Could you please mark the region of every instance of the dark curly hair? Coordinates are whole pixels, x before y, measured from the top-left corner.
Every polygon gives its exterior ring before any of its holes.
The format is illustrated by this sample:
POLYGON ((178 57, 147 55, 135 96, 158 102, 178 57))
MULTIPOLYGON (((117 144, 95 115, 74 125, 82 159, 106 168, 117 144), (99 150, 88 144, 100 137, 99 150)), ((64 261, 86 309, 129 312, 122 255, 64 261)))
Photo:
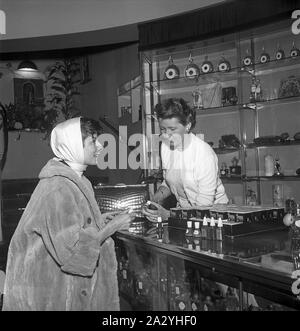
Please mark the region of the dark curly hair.
POLYGON ((80 124, 81 128, 82 140, 84 144, 84 140, 89 136, 93 136, 95 133, 98 137, 102 132, 102 128, 98 121, 95 120, 90 118, 82 117, 80 119, 80 124))
POLYGON ((194 129, 196 122, 196 116, 195 112, 187 103, 184 99, 180 98, 181 99, 175 98, 170 98, 160 103, 155 106, 155 112, 158 119, 169 119, 174 117, 178 119, 181 124, 185 126, 190 123, 191 123, 191 128, 189 129, 194 129))

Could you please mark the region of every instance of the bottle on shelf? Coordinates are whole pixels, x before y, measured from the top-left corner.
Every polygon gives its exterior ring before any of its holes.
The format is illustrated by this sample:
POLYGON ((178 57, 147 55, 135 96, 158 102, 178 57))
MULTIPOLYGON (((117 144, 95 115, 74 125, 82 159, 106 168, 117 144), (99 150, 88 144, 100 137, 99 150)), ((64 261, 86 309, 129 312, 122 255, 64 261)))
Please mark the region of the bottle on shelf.
POLYGON ((201 236, 203 239, 207 239, 207 234, 208 224, 206 216, 204 216, 203 221, 203 223, 201 229, 201 236))
POLYGON ((256 101, 261 101, 263 100, 262 93, 262 89, 260 79, 257 79, 256 82, 255 100, 256 101))
POLYGON ((223 222, 221 218, 219 218, 218 221, 216 229, 216 240, 218 240, 219 241, 224 239, 224 233, 223 222))
POLYGON ((250 91, 250 95, 249 99, 250 103, 255 103, 256 101, 257 87, 257 83, 256 78, 253 74, 252 77, 250 91))
POLYGON ((156 223, 157 228, 157 232, 158 240, 161 241, 162 241, 163 235, 163 230, 162 217, 160 216, 158 216, 157 221, 157 225, 156 223))
POLYGON ((273 176, 274 174, 274 160, 272 155, 268 154, 267 155, 266 154, 264 158, 265 172, 265 176, 273 176))
POLYGON ((193 236, 192 221, 190 220, 188 221, 187 222, 187 226, 185 234, 187 236, 193 236))
POLYGON ((216 232, 215 221, 214 217, 211 217, 210 224, 208 227, 208 232, 207 230, 208 234, 207 239, 211 240, 215 240, 216 238, 216 232))
POLYGON ((275 158, 274 171, 274 176, 283 176, 283 174, 281 170, 281 166, 279 162, 279 157, 277 157, 275 158))
POLYGON ((199 221, 195 221, 194 223, 194 227, 195 227, 193 232, 193 236, 198 238, 201 237, 200 227, 200 223, 199 221))

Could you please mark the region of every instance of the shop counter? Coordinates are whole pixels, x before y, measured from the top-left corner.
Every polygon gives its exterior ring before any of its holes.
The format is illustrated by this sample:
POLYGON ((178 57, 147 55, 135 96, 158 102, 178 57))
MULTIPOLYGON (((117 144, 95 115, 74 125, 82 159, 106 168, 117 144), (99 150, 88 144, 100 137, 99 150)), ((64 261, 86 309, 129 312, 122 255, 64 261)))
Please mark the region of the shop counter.
POLYGON ((137 226, 131 227, 129 231, 118 231, 114 236, 118 261, 118 276, 122 310, 157 310, 182 311, 221 310, 300 310, 300 307, 297 272, 295 268, 295 252, 291 252, 291 241, 288 228, 280 230, 233 238, 226 237, 222 240, 209 240, 196 236, 187 236, 185 230, 165 225, 160 229, 154 224, 144 219, 137 226))

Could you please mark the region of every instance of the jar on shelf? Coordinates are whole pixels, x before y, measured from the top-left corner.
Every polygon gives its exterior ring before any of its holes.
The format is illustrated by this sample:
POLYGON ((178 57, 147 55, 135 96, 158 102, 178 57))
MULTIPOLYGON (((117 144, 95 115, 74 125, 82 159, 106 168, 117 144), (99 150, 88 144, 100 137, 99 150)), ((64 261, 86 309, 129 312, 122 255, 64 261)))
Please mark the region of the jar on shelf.
POLYGON ((265 172, 265 176, 273 176, 274 174, 274 159, 272 155, 268 154, 266 156, 265 154, 264 160, 265 172))

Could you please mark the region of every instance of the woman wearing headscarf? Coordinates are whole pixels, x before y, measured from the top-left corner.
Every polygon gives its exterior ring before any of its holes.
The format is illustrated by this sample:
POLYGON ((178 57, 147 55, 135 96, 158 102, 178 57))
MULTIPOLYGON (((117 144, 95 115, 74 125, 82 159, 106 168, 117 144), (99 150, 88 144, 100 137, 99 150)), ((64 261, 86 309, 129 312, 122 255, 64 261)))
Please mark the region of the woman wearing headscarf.
POLYGON ((117 278, 117 265, 114 244, 111 236, 116 230, 128 229, 132 215, 128 214, 101 214, 94 196, 92 185, 83 173, 88 165, 95 165, 102 145, 96 140, 100 133, 100 126, 96 121, 78 117, 66 121, 57 125, 51 133, 51 147, 56 157, 48 161, 39 174, 40 180, 29 201, 10 243, 8 255, 4 293, 3 310, 119 310, 119 300, 117 278))

